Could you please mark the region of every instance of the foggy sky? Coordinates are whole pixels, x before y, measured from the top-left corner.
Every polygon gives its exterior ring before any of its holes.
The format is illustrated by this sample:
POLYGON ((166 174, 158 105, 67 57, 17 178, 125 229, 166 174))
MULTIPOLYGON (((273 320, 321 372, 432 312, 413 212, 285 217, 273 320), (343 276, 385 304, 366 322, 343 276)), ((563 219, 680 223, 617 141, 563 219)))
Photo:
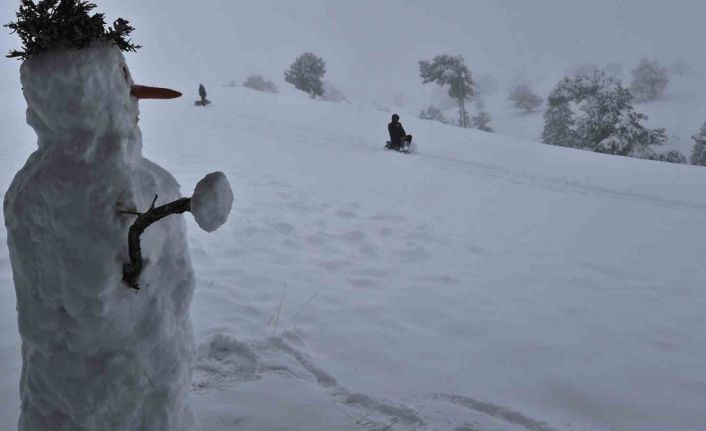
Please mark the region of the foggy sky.
MULTIPOLYGON (((548 82, 549 87, 573 65, 590 62, 602 66, 611 61, 622 62, 627 73, 641 57, 656 58, 667 66, 677 59, 704 70, 702 21, 706 13, 706 2, 698 0, 661 1, 647 0, 453 0, 255 1, 210 0, 206 2, 139 0, 95 0, 109 22, 118 17, 126 17, 136 28, 132 41, 144 46, 139 52, 126 54, 134 76, 143 84, 171 86, 188 90, 202 81, 209 89, 233 80, 239 83, 250 73, 260 73, 284 88, 283 70, 303 51, 315 52, 326 60, 328 71, 326 77, 355 101, 377 101, 385 103, 400 93, 427 98, 432 89, 420 84, 417 61, 442 53, 462 54, 474 75, 492 73, 503 87, 514 81, 548 82)), ((19 87, 18 60, 3 59, 0 63, 0 91, 19 87)), ((0 0, 0 22, 13 20, 18 1, 0 0)), ((19 38, 4 28, 0 37, 0 51, 20 47, 19 38)))

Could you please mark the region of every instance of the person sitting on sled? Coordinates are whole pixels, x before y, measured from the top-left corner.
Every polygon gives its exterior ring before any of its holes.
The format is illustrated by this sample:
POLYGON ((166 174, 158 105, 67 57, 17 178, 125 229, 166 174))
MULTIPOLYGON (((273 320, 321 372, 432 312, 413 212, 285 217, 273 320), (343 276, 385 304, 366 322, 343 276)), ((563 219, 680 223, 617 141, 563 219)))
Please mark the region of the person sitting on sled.
POLYGON ((393 113, 391 123, 388 124, 388 129, 390 137, 390 148, 397 150, 399 150, 405 146, 410 146, 412 139, 412 135, 407 135, 402 125, 399 121, 399 115, 393 113))

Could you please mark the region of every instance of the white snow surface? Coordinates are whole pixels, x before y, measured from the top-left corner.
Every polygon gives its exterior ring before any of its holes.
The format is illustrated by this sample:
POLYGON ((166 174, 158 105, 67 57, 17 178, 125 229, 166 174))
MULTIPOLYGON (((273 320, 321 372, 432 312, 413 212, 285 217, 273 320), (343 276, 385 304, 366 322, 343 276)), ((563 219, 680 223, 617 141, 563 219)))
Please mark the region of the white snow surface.
MULTIPOLYGON (((581 430, 706 430, 706 318, 704 211, 706 207, 706 169, 618 157, 546 146, 505 136, 449 127, 401 113, 403 125, 420 147, 411 156, 383 150, 390 114, 373 108, 308 100, 306 96, 271 95, 244 89, 221 88, 208 92, 214 103, 205 109, 192 107, 190 99, 140 104, 145 154, 165 167, 189 190, 207 172, 222 170, 232 182, 239 198, 227 223, 215 235, 200 231, 191 217, 173 216, 172 223, 186 222, 197 286, 191 310, 198 349, 190 399, 205 430, 581 430)), ((1 429, 14 430, 19 408, 20 353, 7 255, 0 276, 5 281, 0 318, 0 413, 6 420, 1 429)), ((0 106, 0 127, 10 131, 0 147, 0 184, 6 184, 32 149, 32 135, 14 106, 0 106)), ((153 189, 134 199, 137 209, 149 204, 153 189)), ((84 203, 96 208, 114 204, 86 196, 84 203)), ((134 301, 157 292, 148 290, 129 297, 134 301)), ((50 223, 70 223, 56 212, 50 223)), ((103 342, 114 342, 114 335, 105 333, 103 342)), ((148 336, 140 329, 131 339, 148 336)), ((119 279, 119 265, 110 268, 119 279)))
MULTIPOLYGON (((19 390, 22 406, 19 427, 21 431, 58 430, 196 430, 197 422, 187 403, 194 349, 189 310, 194 284, 183 218, 171 216, 150 227, 142 237, 142 254, 147 263, 139 281, 141 289, 136 292, 122 282, 122 265, 128 262, 127 249, 128 230, 136 216, 118 214, 118 210, 145 210, 156 193, 165 202, 181 198, 177 182, 168 172, 142 157, 137 98, 130 97, 130 77, 123 55, 112 45, 100 44, 84 50, 59 50, 40 54, 22 63, 21 80, 28 106, 27 121, 38 134, 38 146, 14 178, 5 196, 4 209, 7 240, 17 298, 17 310, 23 365, 19 390)), ((6 416, 6 429, 16 429, 16 424, 6 416)))
POLYGON ((204 230, 208 232, 212 232, 216 230, 226 222, 231 211, 234 198, 232 190, 225 174, 221 172, 214 172, 207 175, 197 183, 191 201, 191 211, 197 224, 204 230))

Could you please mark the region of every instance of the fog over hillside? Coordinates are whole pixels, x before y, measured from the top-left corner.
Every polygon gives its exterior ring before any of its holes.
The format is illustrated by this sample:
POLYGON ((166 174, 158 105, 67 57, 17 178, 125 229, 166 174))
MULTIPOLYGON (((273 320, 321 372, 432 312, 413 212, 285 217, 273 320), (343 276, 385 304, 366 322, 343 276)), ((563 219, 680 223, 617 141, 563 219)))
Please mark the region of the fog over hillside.
MULTIPOLYGON (((143 46, 140 55, 129 55, 134 74, 145 82, 190 86, 197 81, 213 86, 234 80, 240 83, 250 73, 260 73, 279 83, 283 82, 282 70, 302 51, 313 51, 327 60, 327 77, 353 99, 389 104, 398 93, 421 104, 433 89, 422 86, 418 77, 417 61, 441 53, 462 54, 474 75, 491 74, 504 88, 514 80, 547 81, 546 92, 570 68, 587 62, 603 66, 610 62, 621 62, 627 73, 642 57, 656 58, 666 65, 682 59, 702 70, 705 59, 700 55, 703 38, 696 37, 706 11, 706 3, 696 0, 669 2, 650 0, 595 1, 570 0, 446 1, 402 0, 341 2, 323 1, 236 1, 216 0, 197 4, 185 1, 165 2, 133 0, 105 0, 98 3, 98 10, 106 13, 107 20, 125 16, 136 28, 132 39, 143 46)), ((0 63, 0 88, 16 87, 18 62, 4 61, 0 63)), ((0 35, 0 52, 18 47, 18 39, 4 30, 0 35)), ((0 9, 0 21, 7 22, 13 18, 16 2, 4 0, 0 9)))

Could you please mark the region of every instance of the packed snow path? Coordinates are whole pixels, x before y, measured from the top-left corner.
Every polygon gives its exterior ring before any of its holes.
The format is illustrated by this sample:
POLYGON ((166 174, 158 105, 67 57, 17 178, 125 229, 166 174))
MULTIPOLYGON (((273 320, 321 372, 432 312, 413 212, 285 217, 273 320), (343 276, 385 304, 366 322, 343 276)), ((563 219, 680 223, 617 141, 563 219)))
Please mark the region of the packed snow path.
MULTIPOLYGON (((402 121, 420 147, 418 154, 406 155, 383 150, 389 113, 361 107, 308 101, 305 97, 268 95, 242 89, 222 89, 211 94, 214 104, 197 110, 187 101, 141 107, 144 153, 174 174, 188 192, 207 171, 221 170, 229 177, 236 197, 232 215, 218 235, 207 235, 186 217, 197 283, 192 315, 199 352, 192 403, 206 430, 385 430, 705 430, 706 380, 705 266, 706 169, 613 157, 554 147, 412 119, 413 115, 401 112, 402 121)), ((16 427, 19 352, 10 269, 3 250, 0 360, 2 430, 16 427)), ((9 135, 0 148, 3 188, 34 146, 34 136, 23 123, 21 103, 0 108, 9 135)))

